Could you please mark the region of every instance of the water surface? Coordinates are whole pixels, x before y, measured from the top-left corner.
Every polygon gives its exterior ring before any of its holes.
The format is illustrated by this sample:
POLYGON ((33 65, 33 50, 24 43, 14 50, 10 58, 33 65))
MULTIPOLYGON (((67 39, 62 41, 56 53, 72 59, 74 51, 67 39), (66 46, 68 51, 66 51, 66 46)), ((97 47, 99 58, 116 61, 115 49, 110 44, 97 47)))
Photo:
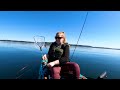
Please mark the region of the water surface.
MULTIPOLYGON (((30 43, 6 42, 0 42, 0 79, 13 79, 17 78, 26 79, 37 79, 38 77, 39 68, 40 64, 41 56, 41 52, 39 51, 39 47, 34 44, 35 43, 30 43)), ((107 71, 108 80, 109 79, 120 79, 120 51, 118 50, 103 49, 95 48, 81 47, 77 47, 73 57, 71 57, 74 50, 74 47, 71 47, 70 50, 70 58, 72 62, 75 62, 79 64, 80 65, 81 73, 82 74, 88 77, 97 78, 102 72, 107 71)), ((43 53, 47 53, 49 46, 45 47, 47 48, 43 48, 43 53)))

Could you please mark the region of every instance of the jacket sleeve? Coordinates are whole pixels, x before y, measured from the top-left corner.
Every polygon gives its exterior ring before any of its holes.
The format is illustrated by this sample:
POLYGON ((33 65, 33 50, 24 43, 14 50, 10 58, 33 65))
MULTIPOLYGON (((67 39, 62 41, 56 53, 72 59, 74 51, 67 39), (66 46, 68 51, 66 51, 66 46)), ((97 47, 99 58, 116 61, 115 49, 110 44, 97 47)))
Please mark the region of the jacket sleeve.
POLYGON ((66 45, 64 49, 63 55, 62 56, 59 60, 60 65, 62 65, 66 63, 67 62, 69 62, 69 51, 70 53, 69 49, 69 45, 66 45))
POLYGON ((49 56, 52 48, 52 44, 51 43, 49 50, 48 49, 48 54, 49 56))

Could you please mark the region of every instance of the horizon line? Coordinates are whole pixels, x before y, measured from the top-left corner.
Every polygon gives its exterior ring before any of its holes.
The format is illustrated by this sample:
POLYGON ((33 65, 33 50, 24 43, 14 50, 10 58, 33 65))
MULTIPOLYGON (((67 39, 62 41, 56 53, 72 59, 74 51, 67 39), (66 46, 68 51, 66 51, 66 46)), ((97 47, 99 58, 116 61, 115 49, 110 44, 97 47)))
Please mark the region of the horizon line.
MULTIPOLYGON (((120 50, 120 48, 116 48, 104 47, 99 47, 88 45, 82 45, 70 44, 72 46, 80 46, 84 47, 95 48, 108 49, 116 50, 120 50)), ((27 41, 15 40, 0 40, 1 41, 5 41, 18 42, 31 43, 35 43, 32 41, 27 41)), ((53 43, 51 42, 44 42, 47 43, 53 43)))

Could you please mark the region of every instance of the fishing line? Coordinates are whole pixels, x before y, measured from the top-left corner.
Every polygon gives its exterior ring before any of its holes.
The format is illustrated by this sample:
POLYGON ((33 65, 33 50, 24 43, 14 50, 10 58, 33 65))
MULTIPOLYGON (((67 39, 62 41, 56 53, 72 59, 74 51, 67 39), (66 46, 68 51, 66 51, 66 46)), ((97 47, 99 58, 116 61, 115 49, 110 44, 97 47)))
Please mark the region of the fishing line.
POLYGON ((82 28, 80 33, 76 46, 75 44, 75 48, 72 54, 71 58, 71 60, 74 54, 79 41, 84 28, 88 15, 88 11, 86 14, 86 15, 82 28))

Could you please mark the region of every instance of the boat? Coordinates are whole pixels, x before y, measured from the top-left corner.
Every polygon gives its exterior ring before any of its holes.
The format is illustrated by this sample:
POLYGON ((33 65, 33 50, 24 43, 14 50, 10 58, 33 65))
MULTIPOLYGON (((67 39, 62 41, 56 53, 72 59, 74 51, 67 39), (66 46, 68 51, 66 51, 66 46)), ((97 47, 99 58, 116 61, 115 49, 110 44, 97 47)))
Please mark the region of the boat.
MULTIPOLYGON (((39 71, 39 78, 37 79, 52 79, 49 69, 47 66, 47 64, 48 60, 42 60, 41 63, 39 71)), ((68 73, 69 70, 66 71, 68 72, 64 72, 63 70, 63 72, 60 79, 76 79, 76 78, 72 72, 73 72, 75 71, 69 72, 68 73)), ((104 72, 100 75, 96 78, 98 79, 105 79, 107 76, 107 72, 106 71, 104 72)), ((95 78, 85 77, 84 75, 80 74, 79 77, 79 79, 93 79, 95 78)))

